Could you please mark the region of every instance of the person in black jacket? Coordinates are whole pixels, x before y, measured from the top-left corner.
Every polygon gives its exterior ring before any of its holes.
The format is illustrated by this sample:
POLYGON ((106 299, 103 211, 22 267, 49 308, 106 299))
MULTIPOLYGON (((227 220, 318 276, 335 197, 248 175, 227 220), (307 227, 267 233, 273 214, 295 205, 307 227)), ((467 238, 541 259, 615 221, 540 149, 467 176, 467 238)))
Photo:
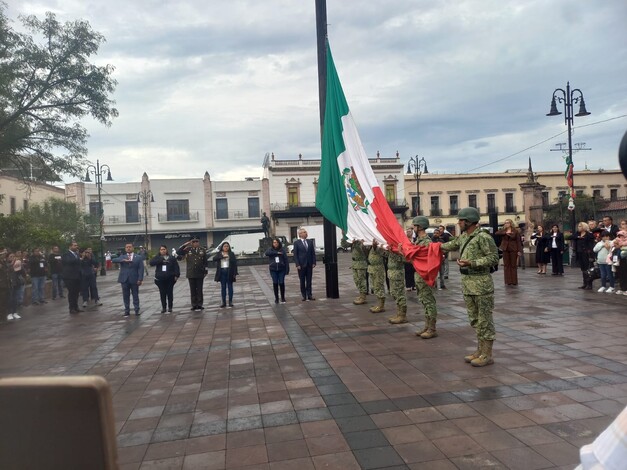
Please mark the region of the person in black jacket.
POLYGON ((272 247, 265 252, 265 256, 269 257, 269 269, 272 279, 275 298, 275 304, 279 304, 279 288, 280 290, 281 303, 285 303, 285 276, 289 274, 289 260, 280 240, 275 237, 272 241, 272 247))
POLYGON ((563 275, 563 255, 565 247, 564 241, 564 237, 557 224, 552 224, 551 231, 548 237, 548 247, 550 251, 550 257, 552 265, 552 275, 556 276, 559 275, 563 275))
POLYGON ((535 232, 531 236, 531 240, 535 242, 536 253, 535 254, 535 258, 538 269, 537 274, 546 274, 547 265, 550 259, 551 254, 549 246, 550 241, 549 236, 541 225, 537 225, 535 232))
POLYGON ((82 252, 81 261, 81 293, 83 301, 82 308, 87 308, 91 299, 96 307, 103 305, 101 304, 98 292, 96 275, 99 267, 98 261, 94 259, 92 248, 87 248, 82 252))
POLYGON ((172 313, 173 303, 173 288, 175 284, 180 276, 180 268, 176 257, 170 254, 166 245, 160 245, 159 254, 153 257, 149 262, 150 266, 155 266, 155 283, 159 289, 162 308, 161 313, 166 313, 167 306, 167 313, 172 313))
POLYGON ((576 260, 582 272, 583 284, 580 288, 583 289, 592 289, 592 282, 589 278, 587 271, 593 265, 594 259, 593 249, 595 244, 595 237, 589 230, 588 224, 584 222, 580 222, 577 227, 577 234, 573 235, 574 249, 576 260))
POLYGON ((81 288, 81 262, 77 243, 73 240, 70 245, 69 250, 62 255, 62 262, 63 268, 62 275, 65 284, 68 290, 68 301, 70 314, 75 314, 81 312, 78 305, 78 299, 81 288))
POLYGON ((236 280, 236 276, 238 275, 236 258, 228 242, 224 242, 219 248, 218 252, 213 259, 217 266, 214 280, 221 283, 221 293, 222 303, 220 307, 222 308, 226 307, 226 294, 228 289, 228 305, 230 309, 233 305, 233 284, 236 280))

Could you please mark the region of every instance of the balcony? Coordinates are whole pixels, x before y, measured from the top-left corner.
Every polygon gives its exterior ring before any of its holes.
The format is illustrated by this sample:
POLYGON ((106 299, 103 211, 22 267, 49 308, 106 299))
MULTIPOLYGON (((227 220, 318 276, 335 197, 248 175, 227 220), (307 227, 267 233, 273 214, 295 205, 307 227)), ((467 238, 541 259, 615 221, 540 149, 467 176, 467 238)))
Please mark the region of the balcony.
POLYGON ((430 212, 430 216, 442 216, 442 210, 439 208, 431 208, 430 212))
MULTIPOLYGON (((103 218, 103 225, 107 226, 118 225, 135 225, 143 223, 143 216, 139 215, 130 216, 124 215, 112 215, 108 216, 106 214, 103 218)), ((89 223, 93 225, 98 225, 98 220, 97 216, 89 216, 89 223)))
POLYGON ((193 222, 199 222, 199 212, 197 211, 195 212, 191 212, 184 214, 176 214, 158 213, 158 222, 163 223, 170 223, 193 222))
POLYGON ((450 208, 449 213, 450 216, 454 216, 458 215, 459 211, 459 209, 457 208, 450 208))
MULTIPOLYGON (((271 213, 274 218, 293 218, 310 216, 308 217, 320 217, 321 215, 314 202, 300 202, 298 203, 277 203, 271 204, 271 213)), ((388 203, 394 214, 404 214, 409 208, 405 200, 397 200, 389 201, 388 199, 388 203)))
POLYGON ((517 209, 515 205, 506 205, 505 209, 505 213, 511 214, 512 213, 516 213, 517 211, 517 209))
POLYGON ((259 209, 255 214, 250 214, 248 210, 235 210, 231 211, 218 211, 214 212, 214 220, 230 220, 253 219, 258 219, 261 217, 259 209))

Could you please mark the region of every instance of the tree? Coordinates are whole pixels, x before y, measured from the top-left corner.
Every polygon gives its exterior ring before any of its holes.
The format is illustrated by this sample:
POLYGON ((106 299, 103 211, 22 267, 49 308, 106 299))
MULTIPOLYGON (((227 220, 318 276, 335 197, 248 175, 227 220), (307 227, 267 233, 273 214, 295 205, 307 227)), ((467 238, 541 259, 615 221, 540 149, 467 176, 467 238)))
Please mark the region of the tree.
POLYGON ((16 169, 22 177, 29 176, 32 163, 43 169, 42 180, 59 179, 59 174, 82 175, 86 164, 88 132, 80 123, 81 118, 88 116, 109 127, 118 113, 110 96, 114 92, 117 81, 112 78, 114 67, 110 65, 96 66, 89 61, 105 40, 104 36, 94 31, 86 20, 60 23, 53 13, 47 12, 43 21, 31 15, 19 18, 32 35, 12 31, 4 11, 5 6, 0 2, 0 168, 16 169), (36 43, 34 37, 42 37, 41 43, 36 43))
MULTIPOLYGON (((567 226, 567 230, 571 230, 570 225, 571 215, 568 209, 568 196, 564 196, 561 202, 557 200, 552 204, 546 208, 545 219, 548 223, 556 223, 562 227, 567 226)), ((582 221, 586 222, 594 218, 596 211, 595 203, 598 204, 593 197, 583 194, 577 196, 575 200, 575 224, 582 221)), ((544 227, 548 230, 550 227, 544 227)))

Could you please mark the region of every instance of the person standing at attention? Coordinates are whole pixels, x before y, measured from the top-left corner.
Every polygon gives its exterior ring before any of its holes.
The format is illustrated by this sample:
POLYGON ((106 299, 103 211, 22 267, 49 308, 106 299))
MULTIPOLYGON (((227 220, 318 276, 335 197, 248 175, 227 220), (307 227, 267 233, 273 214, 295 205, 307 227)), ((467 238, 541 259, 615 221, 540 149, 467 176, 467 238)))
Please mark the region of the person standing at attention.
POLYGON ((172 313, 173 305, 173 288, 175 284, 180 276, 180 268, 176 257, 171 255, 166 245, 160 245, 159 254, 152 258, 149 262, 150 266, 155 266, 155 283, 159 289, 162 308, 160 313, 166 313, 166 308, 168 313, 172 313))
POLYGON ((213 259, 217 264, 216 274, 214 280, 221 283, 221 293, 222 303, 220 307, 222 308, 226 307, 226 295, 228 289, 228 304, 229 308, 233 307, 233 284, 236 280, 236 276, 238 275, 237 266, 237 261, 235 255, 232 251, 229 242, 224 242, 220 247, 218 252, 213 259))
POLYGON ((37 305, 47 303, 44 299, 44 289, 47 270, 47 262, 45 257, 39 248, 34 248, 33 253, 29 258, 29 270, 31 278, 31 305, 37 305))
POLYGON ((199 238, 194 238, 185 243, 177 249, 177 255, 180 259, 185 258, 186 262, 186 276, 189 282, 191 302, 191 311, 198 311, 204 310, 203 285, 205 276, 207 275, 208 267, 207 250, 200 246, 199 238))
POLYGON ((120 270, 118 280, 122 287, 123 300, 124 306, 124 316, 127 317, 130 315, 130 297, 132 294, 134 311, 136 316, 140 316, 139 287, 143 284, 144 268, 144 261, 142 257, 134 253, 134 248, 132 243, 126 243, 125 248, 126 254, 119 256, 112 261, 120 265, 120 270))
POLYGON ((500 248, 503 253, 504 275, 504 281, 506 285, 511 285, 515 286, 518 284, 517 271, 518 259, 522 254, 523 249, 521 236, 519 231, 514 225, 513 221, 510 219, 506 219, 502 229, 494 233, 502 237, 501 241, 500 248))
POLYGON ((62 257, 58 246, 53 246, 48 258, 48 264, 52 282, 52 300, 56 300, 57 297, 64 298, 62 272, 63 268, 62 261, 62 257))
POLYGON ((312 281, 313 269, 316 265, 315 248, 313 240, 307 240, 307 229, 301 228, 298 233, 299 238, 294 244, 293 252, 295 265, 298 271, 302 301, 311 301, 315 300, 312 294, 312 281))
POLYGON ((280 240, 277 238, 272 239, 272 246, 264 253, 269 259, 269 269, 273 283, 273 288, 275 299, 275 304, 279 304, 279 289, 280 291, 280 299, 281 303, 285 303, 285 276, 289 274, 289 260, 280 240))
POLYGON ((68 251, 62 255, 62 263, 63 267, 62 276, 68 291, 68 301, 70 314, 75 314, 81 312, 78 305, 78 299, 81 289, 81 261, 79 253, 78 244, 74 241, 72 241, 68 251))

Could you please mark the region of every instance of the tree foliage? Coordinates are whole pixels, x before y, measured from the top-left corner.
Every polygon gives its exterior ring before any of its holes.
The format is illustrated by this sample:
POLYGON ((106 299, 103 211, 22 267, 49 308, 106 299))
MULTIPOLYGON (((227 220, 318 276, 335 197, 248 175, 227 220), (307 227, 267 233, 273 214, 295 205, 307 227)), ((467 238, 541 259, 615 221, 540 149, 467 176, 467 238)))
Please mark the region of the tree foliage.
MULTIPOLYGON (((545 215, 546 225, 556 223, 561 227, 570 230, 571 213, 568 209, 568 196, 564 196, 561 201, 557 200, 552 204, 546 208, 545 215)), ((594 219, 596 214, 599 209, 599 201, 588 195, 583 194, 577 196, 575 200, 575 223, 584 222, 594 219)), ((545 225, 547 231, 548 229, 545 225)))
POLYGON ((93 239, 95 226, 86 223, 86 215, 82 213, 74 203, 68 202, 55 198, 50 198, 40 204, 32 204, 28 210, 7 216, 0 216, 0 246, 12 249, 31 249, 35 247, 42 247, 47 248, 54 245, 65 245, 72 240, 77 240, 81 246, 89 246, 93 243, 93 239))
POLYGON ((114 69, 111 65, 99 66, 89 62, 105 40, 104 36, 94 31, 86 20, 60 23, 53 13, 47 12, 43 21, 34 16, 19 17, 31 35, 13 31, 4 12, 5 6, 0 2, 0 168, 17 169, 23 178, 29 174, 32 161, 44 170, 41 179, 49 180, 58 179, 61 174, 77 176, 83 173, 86 162, 88 132, 79 122, 88 115, 108 127, 119 113, 110 97, 118 83, 111 77, 114 69))

